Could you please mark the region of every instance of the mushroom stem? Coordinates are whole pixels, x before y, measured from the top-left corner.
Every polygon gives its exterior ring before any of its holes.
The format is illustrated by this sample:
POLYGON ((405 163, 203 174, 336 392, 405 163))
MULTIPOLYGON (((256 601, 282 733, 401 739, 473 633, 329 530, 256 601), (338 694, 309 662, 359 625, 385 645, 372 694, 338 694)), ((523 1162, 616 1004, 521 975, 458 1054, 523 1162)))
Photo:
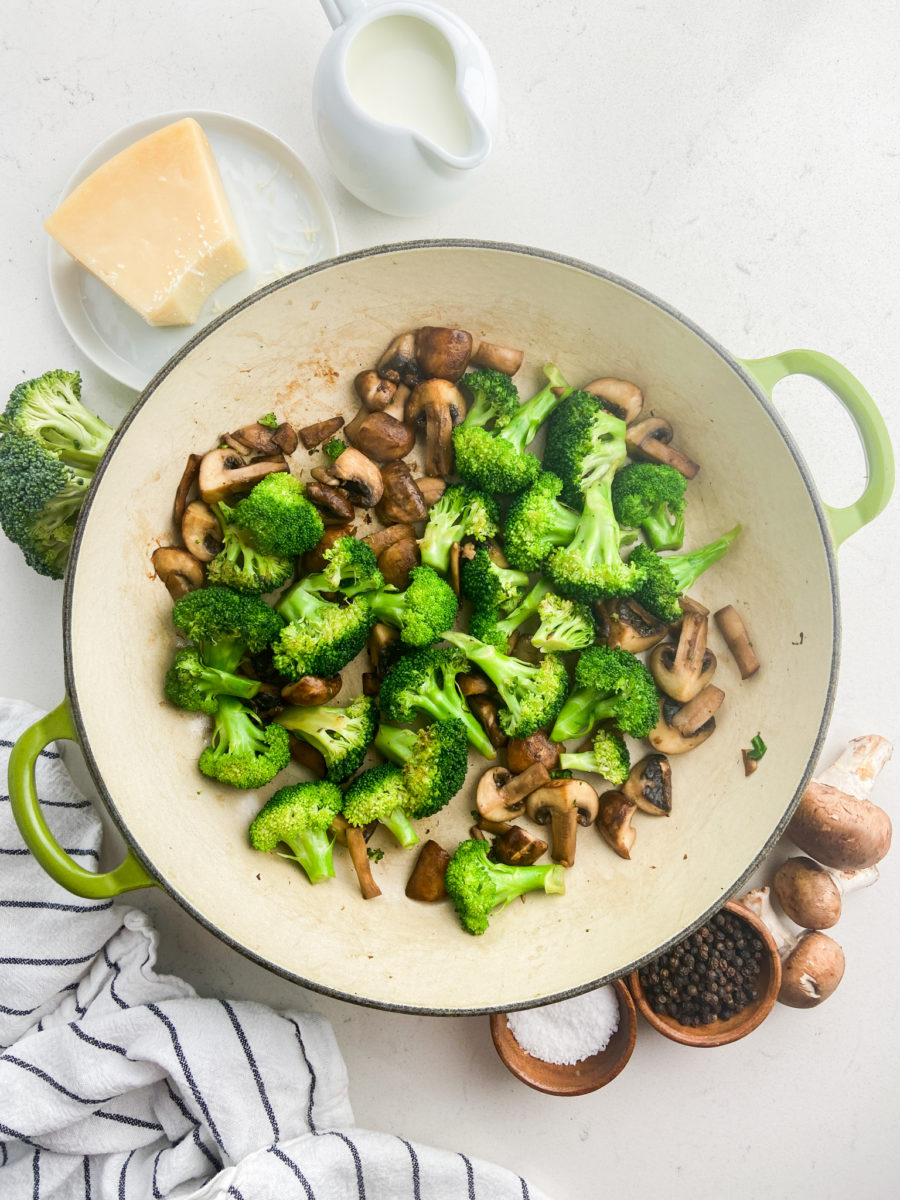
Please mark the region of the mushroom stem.
POLYGON ((542 762, 538 762, 533 764, 520 773, 512 775, 507 783, 500 790, 500 795, 508 806, 512 806, 539 788, 545 786, 550 783, 551 779, 549 772, 542 762))
POLYGON ((868 799, 878 775, 892 755, 892 743, 879 735, 866 735, 851 740, 833 764, 817 775, 819 782, 838 788, 846 793, 859 799, 868 799))
POLYGON ((676 730, 687 737, 694 734, 704 726, 720 707, 725 697, 724 692, 714 685, 709 684, 687 703, 682 706, 672 718, 671 723, 676 730))
POLYGON ((845 968, 845 959, 841 946, 829 936, 816 930, 803 930, 798 935, 789 930, 779 918, 770 902, 770 888, 764 887, 749 892, 739 898, 741 903, 758 915, 771 932, 782 960, 782 981, 778 996, 779 1001, 788 1006, 798 1008, 812 1008, 823 1002, 831 995, 840 983, 845 968))
POLYGON ((732 605, 728 605, 715 612, 714 619, 739 669, 742 680, 750 677, 759 670, 760 661, 751 643, 747 629, 740 615, 732 605))
POLYGON ((371 872, 371 863, 368 856, 365 838, 362 828, 350 825, 340 814, 333 821, 332 828, 336 836, 348 849, 354 870, 357 876, 362 896, 366 900, 376 898, 382 894, 371 872))
POLYGON ((576 808, 565 810, 553 809, 550 814, 551 836, 551 857, 565 867, 570 867, 574 865, 578 819, 576 808))

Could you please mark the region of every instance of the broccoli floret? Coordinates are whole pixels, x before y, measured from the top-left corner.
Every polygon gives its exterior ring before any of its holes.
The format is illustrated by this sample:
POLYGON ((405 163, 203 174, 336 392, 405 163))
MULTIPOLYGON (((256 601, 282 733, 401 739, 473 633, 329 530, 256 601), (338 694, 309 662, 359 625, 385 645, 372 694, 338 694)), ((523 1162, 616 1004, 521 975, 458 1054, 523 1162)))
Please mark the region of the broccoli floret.
POLYGON ((460 586, 462 594, 479 609, 493 609, 504 614, 509 613, 519 602, 529 584, 529 576, 524 572, 499 566, 494 562, 486 548, 482 546, 476 549, 472 557, 462 556, 460 562, 460 586))
POLYGON ((553 550, 545 564, 545 572, 558 592, 583 604, 592 604, 598 599, 632 594, 641 580, 641 571, 636 563, 623 561, 620 550, 622 533, 614 515, 610 497, 611 472, 589 487, 585 495, 585 505, 575 535, 567 545, 553 550))
POLYGON ((517 388, 510 376, 494 368, 481 368, 472 371, 462 377, 459 382, 470 393, 471 401, 463 425, 470 427, 485 427, 493 418, 495 430, 501 428, 508 423, 519 409, 520 399, 517 388))
POLYGON ((653 552, 648 546, 639 545, 629 554, 628 562, 640 572, 640 581, 632 593, 643 607, 661 620, 669 622, 679 620, 683 614, 678 599, 696 580, 706 570, 724 555, 741 530, 741 525, 736 526, 712 542, 690 552, 662 557, 653 552))
POLYGON ((279 725, 304 740, 320 752, 325 760, 326 778, 335 783, 345 780, 359 768, 375 735, 377 726, 377 710, 375 702, 371 697, 359 695, 345 707, 323 705, 310 707, 288 706, 281 711, 275 719, 279 725))
POLYGON ((56 579, 63 577, 77 519, 93 476, 91 471, 67 464, 31 437, 15 432, 7 432, 0 441, 0 526, 9 540, 19 546, 28 565, 40 574, 56 579))
POLYGON ((594 484, 622 466, 626 458, 625 423, 608 412, 597 397, 580 389, 569 394, 553 414, 548 424, 544 468, 562 480, 561 500, 575 508, 582 508, 586 491, 594 484))
POLYGON ((681 547, 684 538, 686 479, 680 472, 664 463, 631 463, 617 473, 612 483, 611 496, 615 515, 620 525, 630 528, 640 528, 653 550, 675 550, 681 547))
POLYGON ((350 825, 364 826, 373 821, 378 821, 386 826, 401 846, 406 847, 416 844, 419 840, 406 812, 408 798, 404 787, 402 770, 392 764, 381 764, 362 772, 349 786, 344 794, 343 815, 350 825))
POLYGON ((178 651, 165 676, 164 691, 167 700, 174 705, 189 711, 200 711, 211 715, 217 711, 220 697, 226 695, 246 700, 254 698, 262 687, 258 681, 204 664, 197 647, 187 647, 178 651))
POLYGON ((454 718, 435 722, 417 731, 381 723, 374 742, 375 750, 402 768, 403 784, 409 799, 406 810, 411 819, 419 819, 435 815, 459 792, 465 781, 468 760, 466 731, 462 721, 454 718))
POLYGON ((459 485, 455 485, 446 489, 441 497, 431 508, 420 546, 422 563, 431 567, 443 574, 447 573, 452 545, 467 538, 485 540, 496 535, 499 525, 499 510, 495 498, 477 490, 459 485))
POLYGON ((269 412, 258 418, 257 424, 273 430, 277 429, 279 424, 278 418, 274 412, 269 412))
POLYGON ((534 440, 540 427, 570 389, 558 368, 553 364, 547 364, 543 369, 548 382, 536 395, 521 405, 509 421, 500 428, 489 431, 480 425, 459 425, 453 434, 457 472, 465 483, 491 493, 515 494, 530 485, 541 470, 540 460, 525 448, 534 440))
POLYGON ((244 593, 257 595, 274 591, 284 585, 294 573, 294 560, 286 555, 262 552, 257 546, 250 532, 234 522, 234 509, 222 500, 211 506, 219 519, 223 537, 222 550, 207 564, 207 583, 227 586, 244 593))
POLYGON ((225 586, 211 585, 188 593, 176 601, 172 610, 173 625, 188 639, 198 645, 203 662, 232 673, 245 655, 261 653, 276 639, 284 624, 283 619, 259 597, 238 593, 225 586))
POLYGON ((504 654, 494 645, 487 644, 470 635, 452 632, 445 635, 445 640, 456 647, 494 683, 503 704, 499 714, 500 727, 511 737, 523 738, 553 721, 561 709, 569 690, 568 676, 563 662, 554 654, 546 654, 538 665, 504 654))
POLYGON ((528 489, 513 499, 508 510, 503 533, 504 547, 508 560, 513 567, 525 571, 539 570, 555 547, 564 546, 574 537, 580 514, 558 502, 557 498, 563 487, 559 477, 547 471, 542 471, 528 489))
POLYGON ((652 675, 645 665, 632 654, 619 648, 601 645, 588 648, 582 653, 575 668, 575 687, 562 709, 550 735, 553 741, 563 741, 589 733, 599 721, 611 721, 624 733, 637 738, 645 738, 659 719, 658 693, 652 675))
POLYGON ((463 928, 472 935, 480 935, 486 932, 491 914, 499 906, 504 906, 528 891, 541 890, 551 894, 563 894, 565 890, 565 868, 559 864, 511 866, 494 862, 488 857, 490 848, 488 841, 470 839, 461 843, 448 864, 445 879, 446 890, 452 900, 463 928))
POLYGON ((596 638, 596 627, 591 611, 588 607, 550 592, 541 599, 537 612, 540 618, 540 625, 531 638, 532 644, 542 651, 562 653, 585 648, 592 645, 596 638))
POLYGON ((320 591, 339 591, 348 596, 353 596, 366 592, 371 592, 384 586, 384 579, 377 567, 376 557, 370 546, 363 540, 348 535, 338 539, 324 554, 326 564, 323 571, 309 576, 304 580, 304 586, 307 590, 320 591))
POLYGON ((333 460, 338 458, 348 447, 344 441, 336 437, 334 437, 325 442, 323 449, 326 455, 333 460))
POLYGON ((264 555, 298 556, 313 548, 323 535, 324 527, 320 514, 313 504, 308 500, 304 483, 286 471, 272 473, 262 478, 248 495, 236 504, 231 514, 232 523, 249 533, 257 549, 264 555))
POLYGON ((505 652, 508 648, 509 640, 519 627, 536 614, 541 602, 550 592, 550 584, 541 578, 504 617, 501 610, 489 604, 477 604, 470 615, 469 632, 472 636, 490 644, 505 652))
POLYGON ((252 789, 264 786, 291 761, 287 730, 276 724, 263 725, 259 718, 237 698, 225 695, 220 698, 214 721, 214 728, 210 745, 201 754, 198 765, 203 774, 239 789, 252 789))
POLYGON ((368 597, 377 619, 400 630, 402 641, 411 646, 426 646, 440 639, 445 631, 453 625, 458 609, 457 597, 448 583, 430 567, 422 565, 410 571, 410 582, 405 592, 386 586, 368 597))
POLYGON ((327 780, 288 785, 275 792, 262 808, 249 827, 249 842, 258 851, 272 853, 281 842, 289 847, 291 854, 280 856, 293 859, 302 867, 312 884, 334 877, 333 846, 334 840, 330 832, 333 819, 341 813, 343 796, 339 787, 327 780))
POLYGON ((291 587, 277 603, 276 610, 287 622, 273 645, 273 661, 277 670, 290 679, 298 679, 304 675, 330 676, 339 672, 362 650, 376 618, 366 596, 355 597, 346 607, 324 599, 308 585, 315 580, 313 576, 291 587))
POLYGON ((467 707, 456 683, 456 677, 470 670, 464 655, 449 647, 432 647, 412 651, 396 662, 384 677, 379 694, 379 701, 382 713, 390 721, 409 724, 422 712, 436 720, 457 719, 463 722, 469 743, 486 758, 495 758, 495 752, 484 730, 467 707))
POLYGON ((0 421, 0 432, 16 431, 35 441, 69 465, 82 467, 93 474, 111 439, 114 430, 100 418, 88 411, 81 402, 81 379, 79 373, 52 369, 36 379, 18 384, 13 390, 0 421))
POLYGON ((630 755, 622 736, 611 730, 601 729, 595 736, 590 750, 577 753, 561 753, 560 764, 563 770, 574 770, 598 774, 617 786, 626 782, 630 769, 630 755))

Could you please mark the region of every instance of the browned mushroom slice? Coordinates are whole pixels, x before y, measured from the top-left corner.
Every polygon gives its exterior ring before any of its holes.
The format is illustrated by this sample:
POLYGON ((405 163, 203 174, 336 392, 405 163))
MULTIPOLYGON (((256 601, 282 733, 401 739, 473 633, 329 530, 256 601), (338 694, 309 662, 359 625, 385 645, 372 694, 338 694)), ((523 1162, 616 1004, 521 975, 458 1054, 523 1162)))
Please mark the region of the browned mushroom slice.
POLYGON ((460 566, 461 548, 459 542, 453 542, 448 561, 448 581, 457 597, 460 597, 461 592, 460 573, 460 566))
POLYGON ((445 878, 446 870, 451 858, 450 854, 434 840, 430 839, 424 842, 406 886, 405 893, 408 898, 429 903, 437 901, 446 897, 445 878))
POLYGON ((537 789, 541 789, 552 784, 549 774, 542 764, 535 764, 526 771, 518 775, 513 775, 503 766, 493 767, 483 774, 476 789, 476 807, 482 816, 494 821, 505 821, 522 812, 525 808, 526 798, 537 789))
POLYGON ((332 829, 338 842, 346 846, 350 854, 351 862, 357 877, 362 897, 366 900, 376 898, 382 894, 371 873, 371 861, 368 855, 365 836, 362 828, 350 825, 343 816, 337 815, 332 824, 332 829))
POLYGON ((510 866, 531 865, 539 859, 548 849, 547 843, 517 824, 513 824, 493 838, 490 857, 499 862, 510 866))
POLYGON ((416 357, 416 332, 407 332, 394 338, 377 363, 376 370, 382 378, 414 388, 421 378, 416 357))
POLYGON ((439 378, 455 382, 462 376, 471 356, 473 341, 471 334, 460 329, 441 327, 424 326, 416 332, 416 355, 421 377, 425 379, 439 378))
POLYGON ((382 494, 376 510, 379 518, 386 524, 397 523, 411 525, 426 519, 428 510, 408 464, 402 460, 389 463, 380 472, 382 494))
POLYGON ((605 377, 588 382, 582 389, 600 399, 605 409, 628 424, 634 422, 642 411, 644 398, 641 389, 631 382, 615 378, 605 377))
POLYGON ((384 488, 381 473, 375 463, 358 450, 352 447, 343 451, 334 461, 331 470, 341 486, 353 496, 362 507, 371 507, 377 505, 382 496, 384 488))
POLYGON ((760 662, 751 642, 744 622, 737 610, 730 604, 714 612, 714 619, 737 665, 742 679, 749 678, 759 670, 760 662))
POLYGON ((488 696, 480 694, 473 694, 468 697, 468 705, 485 732, 492 746, 496 749, 503 747, 508 743, 508 736, 502 729, 499 722, 499 716, 497 704, 488 696))
POLYGON ((391 657, 390 652, 400 640, 400 635, 398 630, 382 622, 375 622, 367 640, 367 649, 370 662, 374 672, 380 676, 384 674, 385 664, 391 657))
POLYGON ((217 555, 222 545, 222 528, 218 518, 206 503, 196 499, 186 506, 181 523, 181 534, 185 547, 192 556, 202 562, 209 562, 217 555))
POLYGON ((540 824, 551 824, 551 857, 564 866, 571 867, 575 862, 576 834, 578 825, 587 826, 596 820, 599 812, 597 792, 584 779, 553 779, 527 796, 526 807, 528 817, 540 824))
POLYGON ((627 799, 635 803, 640 810, 653 815, 666 816, 670 815, 672 804, 672 775, 671 766, 665 755, 653 753, 646 756, 632 766, 627 780, 620 789, 627 799))
POLYGON ((308 769, 318 778, 324 778, 326 770, 325 760, 322 754, 314 747, 289 731, 289 747, 292 760, 308 769))
POLYGON ((725 694, 721 689, 712 684, 708 684, 687 702, 680 706, 670 719, 671 726, 684 736, 691 736, 708 723, 724 702, 725 694))
POLYGON ((370 412, 385 410, 392 402, 397 388, 397 383, 391 380, 383 378, 373 368, 361 372, 354 378, 354 388, 359 399, 370 412))
POLYGON ((421 560, 418 542, 413 538, 398 541, 387 547, 377 558, 377 565, 386 583, 404 592, 409 585, 411 571, 421 564, 421 560))
POLYGON ((307 484, 306 493, 308 499, 319 509, 324 523, 329 526, 338 525, 343 529, 354 517, 354 508, 349 498, 342 489, 320 481, 314 480, 307 484))
MULTIPOLYGON (((476 669, 472 669, 457 677, 457 686, 462 695, 468 698, 474 696, 490 694, 494 692, 494 685, 483 673, 476 669)), ((509 770, 518 770, 511 766, 509 770)))
POLYGON ((716 727, 715 716, 710 716, 706 722, 690 733, 682 732, 672 723, 679 713, 682 707, 678 702, 664 695, 660 702, 660 717, 656 726, 649 732, 648 739, 655 750, 661 754, 674 755, 686 753, 700 745, 711 737, 716 727))
MULTIPOLYGON (((328 563, 325 554, 344 536, 354 536, 355 531, 353 525, 332 525, 326 528, 317 545, 303 555, 301 561, 302 570, 304 574, 311 574, 324 571, 328 563)), ((307 488, 307 496, 310 489, 321 485, 309 484, 307 488)))
POLYGON ((344 432, 350 444, 373 460, 386 462, 404 458, 415 446, 415 433, 411 428, 385 412, 370 412, 361 408, 360 415, 346 426, 344 432))
POLYGON ((614 598, 597 602, 595 608, 601 639, 610 647, 617 647, 639 655, 662 641, 669 629, 668 625, 651 614, 632 598, 614 598))
POLYGON ((539 730, 523 739, 511 739, 507 749, 507 763, 510 770, 517 773, 522 772, 535 763, 542 763, 549 772, 558 769, 560 753, 558 744, 552 742, 544 732, 539 730))
POLYGON ((205 577, 204 569, 200 561, 186 550, 178 547, 159 547, 152 553, 151 562, 158 577, 162 580, 173 599, 177 600, 191 591, 198 589, 203 585, 205 577))
POLYGON ((424 460, 425 473, 430 476, 447 477, 452 473, 454 463, 452 437, 453 428, 462 422, 466 413, 466 402, 459 389, 450 381, 440 378, 426 379, 415 388, 406 407, 407 419, 424 429, 426 438, 424 460))
POLYGON ((428 508, 432 507, 443 495, 447 487, 447 483, 446 479, 434 477, 421 477, 415 480, 418 487, 428 508))
POLYGON ((514 376, 521 366, 524 359, 524 351, 485 341, 481 341, 473 352, 469 361, 470 367, 488 368, 500 371, 510 376, 514 376))
POLYGON ((372 533, 368 534, 362 539, 370 547, 377 558, 381 553, 396 542, 408 539, 415 539, 416 535, 413 526, 408 523, 397 522, 387 525, 372 533))
POLYGON ((695 611, 686 612, 682 620, 677 645, 666 643, 657 645, 652 651, 648 660, 648 666, 659 688, 674 699, 684 704, 693 699, 713 678, 717 665, 716 656, 707 648, 708 616, 695 611))
POLYGON ((604 839, 619 856, 625 859, 630 859, 630 853, 636 839, 636 832, 630 822, 638 806, 620 791, 612 790, 604 793, 599 799, 599 812, 597 820, 597 827, 604 839))
POLYGON ((292 455, 297 449, 299 442, 298 434, 293 425, 288 422, 283 422, 276 427, 273 433, 273 440, 277 447, 286 455, 292 455))
POLYGON ((233 431, 231 437, 247 450, 258 455, 270 455, 278 452, 280 448, 273 438, 275 430, 270 427, 256 422, 233 431))
POLYGON ((218 448, 203 455, 198 472, 198 486, 202 499, 209 505, 224 499, 235 492, 249 490, 261 479, 269 474, 288 469, 282 457, 279 461, 259 460, 247 463, 230 448, 218 448))
POLYGON ((326 703, 338 695, 342 685, 341 675, 337 674, 329 677, 323 677, 307 675, 281 688, 281 697, 290 705, 301 707, 315 707, 326 703))
POLYGON ((626 444, 631 457, 639 461, 647 461, 665 464, 677 470, 688 479, 693 479, 700 469, 699 465, 671 445, 673 430, 671 424, 662 417, 648 417, 630 426, 626 435, 626 444))
POLYGON ((173 515, 176 526, 180 526, 187 503, 187 498, 198 477, 202 456, 194 453, 189 455, 177 488, 173 509, 173 515))
POLYGON ((337 415, 331 418, 312 423, 297 430, 299 440, 307 450, 311 450, 335 436, 344 425, 344 417, 337 415))

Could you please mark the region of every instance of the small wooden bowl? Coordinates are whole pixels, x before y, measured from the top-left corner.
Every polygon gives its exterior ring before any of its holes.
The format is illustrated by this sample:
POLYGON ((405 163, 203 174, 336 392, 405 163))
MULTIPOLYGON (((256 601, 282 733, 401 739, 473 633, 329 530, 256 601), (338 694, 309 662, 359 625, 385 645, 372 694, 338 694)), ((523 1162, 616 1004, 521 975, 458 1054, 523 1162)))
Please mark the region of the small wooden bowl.
POLYGON ((771 933, 759 917, 737 901, 730 900, 722 907, 746 921, 760 936, 767 952, 757 979, 758 998, 731 1018, 697 1026, 684 1025, 672 1017, 654 1012, 648 1002, 636 969, 628 977, 628 984, 638 1009, 646 1020, 663 1035, 684 1045, 699 1047, 715 1047, 725 1045, 740 1039, 756 1029, 773 1008, 781 983, 781 959, 771 933))
POLYGON ((619 1026, 604 1050, 575 1064, 553 1064, 532 1056, 522 1049, 512 1033, 505 1013, 493 1013, 490 1018, 492 1038, 498 1055, 512 1074, 532 1088, 548 1094, 560 1096, 579 1096, 595 1091, 609 1083, 622 1071, 630 1058, 635 1045, 637 1025, 636 1011, 630 992, 622 980, 618 979, 611 984, 615 989, 620 1011, 619 1026))

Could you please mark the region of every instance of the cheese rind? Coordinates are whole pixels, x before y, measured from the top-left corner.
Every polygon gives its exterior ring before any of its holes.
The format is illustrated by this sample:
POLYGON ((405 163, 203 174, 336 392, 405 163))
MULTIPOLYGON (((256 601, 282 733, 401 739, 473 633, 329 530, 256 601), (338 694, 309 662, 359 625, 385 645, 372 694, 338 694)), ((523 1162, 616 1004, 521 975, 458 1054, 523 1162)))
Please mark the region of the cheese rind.
POLYGON ((68 253, 154 326, 187 325, 196 322, 206 298, 220 285, 247 266, 238 230, 213 153, 202 127, 193 118, 184 118, 144 137, 108 160, 72 191, 45 222, 45 229, 68 253))

